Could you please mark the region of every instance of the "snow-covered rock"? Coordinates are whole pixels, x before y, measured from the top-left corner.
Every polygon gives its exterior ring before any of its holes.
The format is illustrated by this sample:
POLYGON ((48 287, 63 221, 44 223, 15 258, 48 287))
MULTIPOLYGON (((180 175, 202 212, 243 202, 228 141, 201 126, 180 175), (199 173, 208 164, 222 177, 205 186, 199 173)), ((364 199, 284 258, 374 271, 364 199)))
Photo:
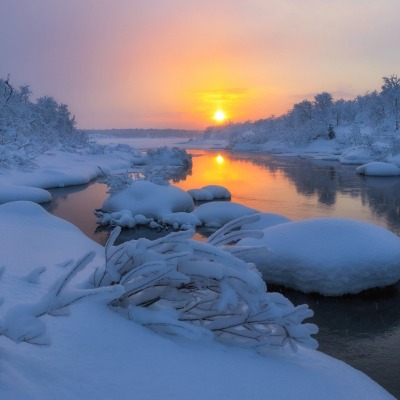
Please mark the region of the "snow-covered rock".
POLYGON ((171 226, 175 229, 192 229, 198 226, 202 225, 202 223, 198 217, 192 213, 178 212, 176 213, 168 214, 163 217, 161 221, 162 224, 171 226))
POLYGON ((229 199, 231 198, 231 194, 228 189, 222 186, 218 185, 208 185, 201 188, 211 193, 214 199, 229 199))
POLYGON ((96 213, 100 218, 99 223, 104 225, 112 223, 121 226, 125 226, 132 227, 145 221, 143 217, 147 218, 149 223, 154 220, 161 221, 165 216, 171 218, 171 214, 181 212, 191 212, 194 208, 193 200, 189 194, 183 190, 172 185, 159 185, 149 181, 140 180, 132 182, 129 187, 115 194, 113 194, 104 203, 101 209, 96 213), (136 215, 140 215, 140 222, 135 219, 136 215))
POLYGON ((400 174, 400 168, 392 164, 387 163, 383 162, 372 162, 357 167, 355 171, 359 174, 369 176, 382 176, 380 177, 399 176, 400 174))
POLYGON ((190 196, 196 201, 212 201, 215 199, 214 198, 211 192, 208 191, 203 189, 191 189, 187 191, 190 196))
POLYGON ((247 215, 258 213, 258 211, 254 209, 247 207, 237 203, 231 202, 225 202, 217 201, 203 204, 193 211, 193 214, 197 216, 205 227, 218 228, 233 220, 241 217, 247 215))
POLYGON ((269 283, 279 284, 306 292, 318 292, 324 295, 334 296, 349 293, 357 293, 363 290, 395 284, 400 278, 400 238, 384 228, 364 222, 338 218, 319 218, 300 221, 284 223, 265 229, 263 239, 242 239, 238 245, 265 245, 270 250, 264 254, 245 260, 254 262, 263 275, 264 279, 269 283))
POLYGON ((200 189, 191 189, 187 191, 192 197, 196 201, 208 201, 226 199, 231 199, 231 194, 228 189, 222 186, 216 185, 208 185, 200 189))

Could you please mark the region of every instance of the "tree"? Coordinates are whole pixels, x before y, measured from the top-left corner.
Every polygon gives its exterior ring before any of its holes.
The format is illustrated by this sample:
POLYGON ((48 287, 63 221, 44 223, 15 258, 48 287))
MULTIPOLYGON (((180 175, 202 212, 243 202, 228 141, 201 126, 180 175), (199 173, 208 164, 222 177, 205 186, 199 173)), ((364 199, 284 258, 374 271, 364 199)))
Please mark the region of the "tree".
POLYGON ((386 109, 388 116, 394 118, 394 127, 395 131, 398 131, 400 126, 399 121, 399 112, 400 104, 399 106, 400 96, 400 78, 394 74, 389 77, 384 77, 382 78, 384 82, 381 88, 381 95, 386 106, 386 109))

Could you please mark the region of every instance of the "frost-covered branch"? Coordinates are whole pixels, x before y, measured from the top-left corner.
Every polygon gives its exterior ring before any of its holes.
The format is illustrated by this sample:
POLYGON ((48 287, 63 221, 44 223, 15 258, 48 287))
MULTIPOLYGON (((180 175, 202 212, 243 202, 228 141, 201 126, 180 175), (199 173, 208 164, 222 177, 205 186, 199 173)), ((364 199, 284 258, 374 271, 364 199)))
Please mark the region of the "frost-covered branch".
MULTIPOLYGON (((217 247, 209 243, 202 243, 192 240, 193 231, 177 232, 153 241, 144 238, 113 246, 121 228, 115 228, 105 248, 106 264, 103 270, 96 272, 96 278, 92 281, 98 286, 118 283, 124 287, 124 294, 112 302, 112 306, 121 314, 158 332, 174 335, 181 334, 194 338, 213 336, 217 340, 256 348, 260 351, 277 346, 289 346, 295 349, 298 344, 313 348, 317 348, 317 342, 310 336, 318 331, 314 324, 304 324, 303 320, 312 316, 312 311, 305 305, 296 307, 280 294, 267 292, 265 284, 256 268, 234 256, 234 252, 227 252, 224 247, 217 247)), ((251 218, 234 223, 213 237, 211 241, 220 244, 224 242, 223 238, 230 242, 233 234, 229 231, 255 219, 251 218)))

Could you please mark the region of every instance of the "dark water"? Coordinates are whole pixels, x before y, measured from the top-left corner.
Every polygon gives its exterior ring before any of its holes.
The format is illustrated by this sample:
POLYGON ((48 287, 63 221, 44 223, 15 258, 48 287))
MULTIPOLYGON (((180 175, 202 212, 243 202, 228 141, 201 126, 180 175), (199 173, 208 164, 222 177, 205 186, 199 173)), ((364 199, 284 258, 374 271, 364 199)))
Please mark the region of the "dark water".
MULTIPOLYGON (((400 178, 374 178, 357 176, 354 166, 344 166, 336 162, 321 161, 294 157, 273 157, 259 154, 243 155, 222 154, 222 158, 217 159, 215 152, 194 151, 192 174, 176 184, 186 190, 201 187, 210 183, 226 186, 232 192, 232 200, 262 211, 282 214, 294 220, 325 216, 350 218, 378 224, 400 235, 400 178)), ((357 295, 332 298, 298 292, 279 287, 270 287, 269 290, 281 291, 295 304, 307 303, 316 312, 312 321, 321 328, 317 338, 320 344, 320 350, 351 365, 364 372, 396 397, 400 398, 400 284, 385 289, 372 291, 357 295)), ((107 239, 108 231, 97 227, 93 210, 100 207, 107 197, 105 184, 94 183, 90 185, 52 190, 54 201, 48 207, 50 212, 74 223, 87 235, 103 245, 107 239)), ((124 231, 121 241, 144 236, 153 239, 166 233, 142 228, 124 231)), ((203 231, 197 235, 198 240, 205 237, 209 232, 203 231)))

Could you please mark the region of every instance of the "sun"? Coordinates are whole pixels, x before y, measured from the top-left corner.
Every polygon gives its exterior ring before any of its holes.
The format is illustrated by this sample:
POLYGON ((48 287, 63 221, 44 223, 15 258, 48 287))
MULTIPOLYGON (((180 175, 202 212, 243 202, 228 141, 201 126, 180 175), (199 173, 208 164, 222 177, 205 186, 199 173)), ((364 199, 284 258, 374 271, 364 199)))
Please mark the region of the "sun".
POLYGON ((225 160, 223 156, 220 154, 218 154, 215 158, 216 162, 221 165, 222 164, 223 164, 225 160))
POLYGON ((226 119, 226 115, 225 112, 220 109, 214 113, 213 118, 215 120, 218 122, 222 122, 226 119))

